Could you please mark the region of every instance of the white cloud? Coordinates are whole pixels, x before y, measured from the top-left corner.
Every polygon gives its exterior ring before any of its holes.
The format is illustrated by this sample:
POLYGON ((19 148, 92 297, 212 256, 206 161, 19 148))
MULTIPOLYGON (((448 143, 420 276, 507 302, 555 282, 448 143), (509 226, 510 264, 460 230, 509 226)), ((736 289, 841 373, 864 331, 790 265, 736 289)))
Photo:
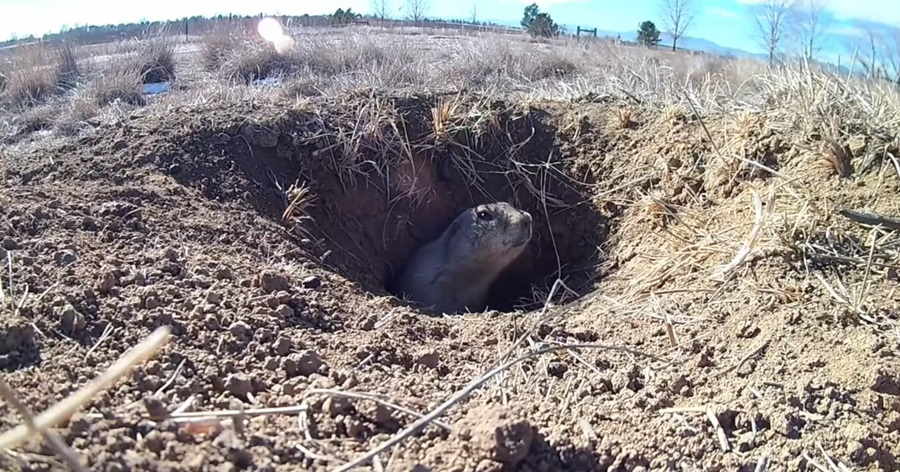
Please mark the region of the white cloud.
POLYGON ((538 4, 539 6, 548 7, 554 5, 570 3, 583 3, 589 0, 520 0, 520 3, 527 5, 534 3, 538 4))
POLYGON ((842 25, 840 26, 836 26, 828 29, 826 33, 839 36, 858 37, 865 37, 865 31, 860 28, 854 26, 846 25, 842 25))
POLYGON ((705 11, 709 14, 725 18, 737 18, 739 15, 735 12, 724 8, 718 7, 710 7, 705 11))
POLYGON ((859 19, 883 23, 898 27, 900 27, 900 10, 894 0, 830 0, 826 2, 828 8, 838 19, 845 20, 859 19))

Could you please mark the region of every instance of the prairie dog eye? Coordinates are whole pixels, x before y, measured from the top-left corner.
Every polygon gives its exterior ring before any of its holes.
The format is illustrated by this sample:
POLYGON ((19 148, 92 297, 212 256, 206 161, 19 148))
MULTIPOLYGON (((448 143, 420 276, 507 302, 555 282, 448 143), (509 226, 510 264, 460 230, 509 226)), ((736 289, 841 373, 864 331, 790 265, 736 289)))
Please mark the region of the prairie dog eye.
POLYGON ((485 210, 479 210, 477 213, 477 217, 481 220, 486 221, 490 221, 494 219, 494 215, 489 212, 485 210))

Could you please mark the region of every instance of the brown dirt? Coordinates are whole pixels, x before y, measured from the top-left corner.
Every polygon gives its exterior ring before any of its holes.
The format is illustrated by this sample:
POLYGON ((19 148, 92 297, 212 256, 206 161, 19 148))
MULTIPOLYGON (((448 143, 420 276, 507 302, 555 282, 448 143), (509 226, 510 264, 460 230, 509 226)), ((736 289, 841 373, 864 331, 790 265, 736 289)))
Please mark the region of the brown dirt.
MULTIPOLYGON (((13 263, 3 271, 5 292, 27 296, 18 311, 6 305, 0 325, 0 367, 26 403, 39 412, 83 385, 159 325, 170 325, 175 337, 162 353, 102 395, 58 431, 95 470, 330 470, 381 443, 415 418, 369 401, 307 394, 313 387, 372 393, 424 413, 492 367, 522 334, 533 344, 557 342, 599 343, 638 349, 668 362, 601 348, 561 351, 521 362, 457 405, 443 418, 453 433, 432 425, 378 460, 390 470, 612 470, 751 470, 766 456, 772 470, 810 470, 832 458, 861 471, 900 469, 900 342, 896 244, 870 254, 869 231, 834 215, 835 206, 897 214, 900 188, 899 176, 874 168, 843 180, 822 168, 797 137, 769 129, 765 119, 706 123, 726 146, 800 180, 789 190, 767 173, 719 160, 696 120, 682 110, 651 110, 620 103, 536 103, 521 107, 468 96, 437 133, 430 109, 447 97, 398 97, 361 93, 285 106, 262 101, 187 107, 160 118, 145 110, 78 140, 7 154, 0 200, 0 238, 13 263), (389 296, 390 279, 414 247, 438 234, 460 209, 490 200, 507 200, 537 215, 535 244, 494 290, 494 311, 455 317, 431 317, 389 296), (254 416, 237 431, 231 422, 193 429, 155 416, 161 408, 172 410, 190 398, 193 411, 309 404, 306 431, 295 416, 254 416), (758 250, 722 283, 709 277, 733 256, 754 222, 749 193, 776 189, 758 250), (814 272, 835 286, 868 287, 860 308, 873 325, 829 294, 814 272), (295 183, 310 190, 298 211, 284 219, 288 188, 295 183), (545 312, 542 304, 558 274, 573 289, 545 312), (710 419, 695 407, 708 408, 721 427, 729 451, 723 451, 710 419), (634 113, 626 127, 616 116, 625 108, 634 113), (678 345, 672 346, 665 324, 668 318, 678 345), (827 257, 815 247, 844 248, 827 257), (858 258, 877 262, 868 271, 858 258)), ((58 470, 49 448, 36 441, 1 459, 10 470, 58 470)), ((3 404, 0 425, 4 431, 21 420, 3 404)))

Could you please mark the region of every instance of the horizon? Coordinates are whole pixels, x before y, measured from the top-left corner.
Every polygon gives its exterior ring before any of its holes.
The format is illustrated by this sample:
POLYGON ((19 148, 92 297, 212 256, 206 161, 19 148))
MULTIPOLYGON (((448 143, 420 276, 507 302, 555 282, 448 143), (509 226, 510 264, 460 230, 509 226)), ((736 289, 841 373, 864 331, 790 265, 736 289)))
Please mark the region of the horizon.
MULTIPOLYGON (((151 6, 144 4, 123 4, 109 0, 93 0, 94 8, 51 0, 1 0, 0 4, 7 14, 0 16, 0 40, 57 33, 66 28, 95 25, 138 23, 142 21, 166 21, 195 16, 210 17, 222 14, 255 15, 316 15, 333 13, 338 7, 364 14, 372 14, 371 0, 334 1, 330 0, 278 0, 252 3, 230 0, 186 2, 160 0, 151 6)), ((577 26, 615 33, 633 33, 641 21, 653 21, 661 32, 666 32, 658 0, 638 0, 627 5, 609 8, 607 0, 548 0, 533 2, 529 0, 465 1, 430 0, 426 13, 427 18, 444 19, 471 19, 474 11, 477 20, 509 25, 519 24, 524 8, 531 3, 537 3, 541 10, 550 14, 557 23, 573 30, 577 26)), ((852 53, 853 46, 865 37, 866 30, 885 32, 895 38, 900 49, 900 9, 890 8, 888 0, 824 0, 823 30, 819 60, 834 61, 852 53)), ((683 36, 712 42, 722 47, 758 54, 764 53, 753 19, 752 8, 764 0, 718 0, 703 2, 694 0, 696 16, 683 36)), ((403 18, 402 0, 387 0, 393 18, 403 18)), ((791 49, 790 39, 786 38, 782 48, 791 49)))

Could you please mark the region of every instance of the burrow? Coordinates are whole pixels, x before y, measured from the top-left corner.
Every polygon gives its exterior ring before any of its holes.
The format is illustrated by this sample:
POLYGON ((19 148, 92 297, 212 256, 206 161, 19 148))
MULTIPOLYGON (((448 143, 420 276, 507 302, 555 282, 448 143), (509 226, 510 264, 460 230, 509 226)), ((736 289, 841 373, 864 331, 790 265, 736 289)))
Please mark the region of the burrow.
POLYGON ((578 296, 588 293, 596 280, 609 225, 590 199, 592 177, 578 161, 560 150, 560 134, 553 113, 534 106, 517 106, 506 102, 460 96, 395 97, 363 94, 245 119, 227 129, 207 130, 193 141, 192 152, 160 160, 174 177, 186 184, 199 184, 209 198, 241 201, 283 225, 305 255, 356 284, 362 290, 378 295, 393 294, 391 283, 414 249, 438 236, 462 210, 484 202, 506 201, 534 216, 533 238, 526 250, 491 288, 488 308, 506 311, 541 307, 557 277, 578 296))

